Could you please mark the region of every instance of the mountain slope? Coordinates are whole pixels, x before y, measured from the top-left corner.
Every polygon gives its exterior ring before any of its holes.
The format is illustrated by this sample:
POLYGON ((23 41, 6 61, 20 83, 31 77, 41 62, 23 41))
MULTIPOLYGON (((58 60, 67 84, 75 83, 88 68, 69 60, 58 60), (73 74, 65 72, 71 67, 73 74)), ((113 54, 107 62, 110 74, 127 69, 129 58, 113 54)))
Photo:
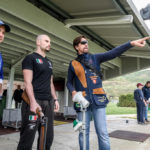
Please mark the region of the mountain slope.
POLYGON ((139 71, 134 73, 132 73, 122 76, 115 78, 105 81, 103 81, 103 86, 109 98, 109 96, 112 96, 114 98, 118 97, 123 94, 133 93, 134 89, 136 89, 136 84, 140 82, 140 84, 141 82, 144 86, 146 82, 150 80, 150 69, 146 69, 146 70, 139 71))

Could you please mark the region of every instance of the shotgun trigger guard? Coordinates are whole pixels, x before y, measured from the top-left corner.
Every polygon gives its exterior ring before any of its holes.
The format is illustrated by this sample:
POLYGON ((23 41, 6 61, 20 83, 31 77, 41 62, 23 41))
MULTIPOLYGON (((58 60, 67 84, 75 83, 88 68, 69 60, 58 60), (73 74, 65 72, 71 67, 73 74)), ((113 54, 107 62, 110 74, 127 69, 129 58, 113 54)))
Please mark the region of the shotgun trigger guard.
POLYGON ((48 118, 44 116, 40 118, 40 121, 41 125, 44 125, 42 126, 46 125, 46 124, 48 120, 48 118))

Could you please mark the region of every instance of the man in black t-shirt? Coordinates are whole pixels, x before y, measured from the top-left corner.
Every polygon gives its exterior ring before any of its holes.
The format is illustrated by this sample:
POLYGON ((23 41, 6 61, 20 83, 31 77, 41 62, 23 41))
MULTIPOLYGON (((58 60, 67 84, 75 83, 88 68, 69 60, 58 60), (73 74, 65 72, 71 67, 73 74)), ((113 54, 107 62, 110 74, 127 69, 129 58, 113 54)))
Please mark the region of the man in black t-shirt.
MULTIPOLYGON (((47 133, 46 140, 46 145, 45 150, 50 150, 51 144, 52 146, 53 137, 53 100, 55 105, 55 109, 54 111, 58 111, 59 109, 59 105, 54 86, 53 82, 52 63, 46 56, 46 52, 49 52, 50 48, 50 38, 46 35, 39 35, 36 40, 36 50, 35 52, 31 54, 26 56, 22 63, 22 66, 24 78, 25 88, 27 93, 30 100, 30 106, 25 102, 23 100, 22 109, 22 126, 20 134, 20 139, 17 150, 31 150, 37 128, 40 128, 34 123, 37 122, 33 120, 37 117, 35 117, 36 109, 39 108, 43 112, 46 117, 48 117, 47 133)), ((38 148, 39 146, 39 140, 38 142, 38 148)), ((40 133, 39 131, 39 135, 40 137, 40 133)))

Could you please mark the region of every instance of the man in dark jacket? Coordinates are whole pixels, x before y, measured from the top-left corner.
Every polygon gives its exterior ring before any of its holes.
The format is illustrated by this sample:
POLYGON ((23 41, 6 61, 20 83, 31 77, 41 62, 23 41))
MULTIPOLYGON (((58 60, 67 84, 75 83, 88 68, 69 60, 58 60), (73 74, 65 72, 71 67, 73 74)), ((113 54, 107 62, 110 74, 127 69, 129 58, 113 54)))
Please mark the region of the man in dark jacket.
POLYGON ((21 104, 22 100, 22 96, 23 90, 22 90, 20 85, 17 85, 17 88, 14 92, 13 97, 15 101, 15 108, 18 108, 18 105, 21 104))
POLYGON ((144 113, 145 115, 144 111, 145 109, 144 108, 146 104, 145 100, 144 99, 143 90, 142 92, 143 85, 140 83, 138 83, 137 86, 137 88, 134 92, 134 98, 136 102, 137 112, 137 120, 138 124, 145 124, 144 119, 144 113))
MULTIPOLYGON (((105 108, 108 102, 105 91, 103 90, 102 85, 100 64, 104 62, 108 61, 121 55, 121 54, 134 46, 143 47, 145 46, 145 40, 150 39, 150 37, 148 37, 133 41, 130 41, 107 52, 106 53, 90 54, 88 52, 88 41, 86 37, 84 36, 80 36, 76 38, 75 38, 73 42, 74 49, 78 52, 77 53, 78 57, 70 63, 68 70, 68 77, 67 86, 72 95, 73 99, 82 92, 82 96, 83 96, 88 100, 90 104, 86 112, 86 121, 85 119, 86 125, 86 150, 89 150, 89 136, 90 126, 91 114, 93 115, 97 136, 98 136, 99 150, 110 150, 110 146, 108 133, 107 130, 106 119, 105 108), (72 83, 74 82, 75 84, 72 83)), ((77 112, 77 116, 79 121, 82 121, 82 118, 83 114, 80 109, 80 105, 76 102, 74 106, 77 112)), ((79 134, 79 138, 80 150, 83 150, 83 134, 81 131, 79 134)))
MULTIPOLYGON (((150 81, 147 81, 145 85, 142 89, 145 99, 146 103, 150 97, 150 81)), ((145 121, 148 122, 149 122, 148 117, 148 105, 149 107, 148 102, 145 108, 145 121)))

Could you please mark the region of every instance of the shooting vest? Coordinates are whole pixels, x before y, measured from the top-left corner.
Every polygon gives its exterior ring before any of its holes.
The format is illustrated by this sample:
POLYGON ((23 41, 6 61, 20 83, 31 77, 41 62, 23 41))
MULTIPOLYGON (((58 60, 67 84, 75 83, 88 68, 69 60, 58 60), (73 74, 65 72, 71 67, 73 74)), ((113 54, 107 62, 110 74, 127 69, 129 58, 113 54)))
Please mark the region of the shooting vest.
MULTIPOLYGON (((75 85, 77 91, 82 91, 83 96, 91 103, 89 104, 93 104, 93 106, 97 108, 101 108, 106 107, 107 102, 108 104, 108 98, 107 100, 106 94, 102 87, 102 82, 99 76, 94 72, 90 69, 86 67, 78 61, 77 60, 73 60, 72 62, 72 66, 74 70, 74 72, 78 81, 78 83, 80 85, 75 85)), ((80 111, 80 106, 77 102, 76 104, 75 102, 74 107, 76 111, 80 111)), ((93 59, 92 54, 89 59, 90 62, 92 62, 92 65, 97 65, 94 62, 94 57, 93 59)), ((76 84, 77 81, 75 81, 75 84, 76 84)))

